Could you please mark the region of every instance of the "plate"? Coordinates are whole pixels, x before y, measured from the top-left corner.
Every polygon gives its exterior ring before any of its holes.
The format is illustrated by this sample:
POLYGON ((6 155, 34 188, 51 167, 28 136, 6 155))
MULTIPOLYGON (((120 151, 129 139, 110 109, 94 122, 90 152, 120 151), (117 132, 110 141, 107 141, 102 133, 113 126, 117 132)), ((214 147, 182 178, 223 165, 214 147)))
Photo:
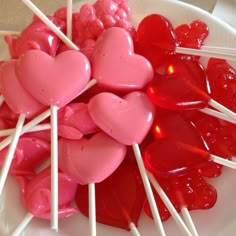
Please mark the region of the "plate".
MULTIPOLYGON (((210 14, 196 7, 178 1, 166 0, 130 0, 129 3, 132 13, 132 20, 136 26, 144 16, 151 13, 157 13, 162 14, 170 20, 174 26, 184 23, 189 23, 193 20, 200 19, 208 24, 210 30, 210 34, 206 41, 206 45, 217 46, 235 47, 236 37, 236 31, 225 23, 214 17, 210 14)), ((199 210, 191 212, 192 217, 200 236, 210 236, 235 235, 236 229, 236 207, 235 200, 236 186, 234 182, 236 178, 236 171, 224 168, 223 174, 219 177, 209 181, 217 188, 218 198, 216 205, 211 210, 199 210)), ((19 197, 19 191, 18 186, 13 178, 9 176, 6 183, 3 193, 0 199, 0 235, 8 236, 21 221, 26 213, 21 204, 19 197)), ((40 236, 44 235, 51 236, 79 236, 89 236, 88 229, 88 219, 79 213, 79 214, 59 221, 59 232, 56 233, 50 230, 50 222, 37 219, 33 219, 27 227, 22 235, 27 236, 40 236)), ((131 236, 130 232, 97 223, 97 236, 131 236)), ((142 213, 138 228, 142 236, 152 236, 157 235, 152 221, 142 213)), ((14 21, 8 18, 3 22, 7 21, 12 28, 20 30, 23 25, 30 19, 30 13, 28 19, 27 17, 16 19, 20 16, 25 16, 23 12, 27 12, 27 9, 19 4, 20 1, 16 1, 18 5, 18 11, 22 13, 13 16, 14 21)), ((177 236, 182 235, 172 218, 163 224, 166 231, 166 235, 177 236)), ((41 0, 39 7, 52 13, 57 8, 51 8, 62 6, 64 1, 55 1, 41 0), (50 12, 48 7, 50 3, 50 12)), ((1 41, 0 48, 1 48, 0 59, 6 59, 6 48, 1 41)), ((85 2, 89 3, 93 1, 75 1, 77 7, 85 2)), ((7 6, 8 2, 3 0, 2 3, 7 6)), ((10 10, 8 14, 13 14, 10 10)), ((4 21, 1 17, 0 22, 4 21)), ((205 58, 202 62, 206 62, 205 58)))

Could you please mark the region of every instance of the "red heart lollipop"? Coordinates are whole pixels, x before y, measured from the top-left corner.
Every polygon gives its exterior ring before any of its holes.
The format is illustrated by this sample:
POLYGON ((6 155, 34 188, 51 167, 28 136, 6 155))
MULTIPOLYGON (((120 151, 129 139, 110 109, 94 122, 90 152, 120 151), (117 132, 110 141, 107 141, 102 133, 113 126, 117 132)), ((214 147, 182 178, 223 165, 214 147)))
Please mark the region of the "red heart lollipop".
MULTIPOLYGON (((97 221, 106 224, 128 230, 130 230, 129 223, 133 222, 136 226, 142 209, 145 197, 145 193, 141 182, 137 167, 133 165, 126 165, 122 164, 114 173, 101 183, 96 184, 96 211, 97 221)), ((82 213, 88 216, 88 190, 87 186, 79 186, 76 197, 76 202, 79 209, 82 213)))
POLYGON ((154 68, 158 66, 163 63, 163 60, 168 60, 168 57, 174 54, 175 49, 177 42, 175 34, 174 29, 169 20, 163 16, 158 14, 152 14, 145 17, 140 23, 138 27, 135 42, 135 51, 145 57, 150 61, 154 68))
POLYGON ((228 108, 234 111, 236 111, 236 104, 235 100, 236 92, 236 69, 234 68, 224 60, 218 59, 210 59, 206 70, 211 88, 211 97, 227 107, 228 108))
POLYGON ((147 89, 147 93, 152 102, 156 105, 168 109, 172 110, 195 109, 200 109, 206 107, 210 99, 209 94, 209 89, 206 72, 201 64, 196 60, 184 60, 179 58, 175 58, 177 59, 168 62, 157 69, 156 77, 154 79, 150 84, 147 89))

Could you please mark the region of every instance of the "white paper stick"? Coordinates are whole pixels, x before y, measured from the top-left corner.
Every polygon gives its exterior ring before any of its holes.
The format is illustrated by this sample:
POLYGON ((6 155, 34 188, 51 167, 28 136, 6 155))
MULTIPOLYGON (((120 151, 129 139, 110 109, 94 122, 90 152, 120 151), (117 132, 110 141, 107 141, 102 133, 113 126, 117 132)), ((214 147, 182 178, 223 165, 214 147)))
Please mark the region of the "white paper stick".
MULTIPOLYGON (((27 133, 40 131, 49 130, 51 127, 51 125, 47 123, 43 124, 37 125, 34 127, 33 127, 26 132, 27 133)), ((0 130, 0 137, 8 136, 9 135, 13 134, 13 133, 15 130, 15 128, 11 128, 11 129, 0 130)))
POLYGON ((19 236, 29 223, 32 219, 33 219, 34 215, 28 212, 23 219, 20 224, 19 224, 11 235, 12 236, 19 236))
POLYGON ((220 164, 226 167, 233 168, 231 169, 236 169, 236 162, 228 160, 229 159, 225 159, 221 157, 211 154, 210 157, 212 160, 213 161, 216 163, 220 164))
POLYGON ((234 61, 236 61, 236 54, 232 53, 227 53, 214 51, 208 50, 195 49, 189 48, 180 47, 176 47, 176 51, 177 53, 181 53, 191 55, 201 56, 210 57, 218 58, 223 59, 234 61))
POLYGON ((50 109, 51 113, 51 228, 56 231, 58 231, 58 132, 57 113, 58 107, 52 105, 50 109))
POLYGON ((221 112, 225 114, 232 119, 236 121, 236 113, 235 113, 221 104, 216 101, 212 99, 210 99, 208 104, 221 112))
POLYGON ((206 108, 198 110, 204 113, 212 116, 217 118, 231 123, 236 124, 236 121, 224 114, 225 113, 219 112, 217 111, 212 109, 206 108))
POLYGON ((131 232, 132 235, 135 236, 141 236, 141 235, 137 228, 133 222, 130 222, 129 225, 131 232))
POLYGON ((13 160, 15 151, 22 129, 25 119, 25 114, 20 114, 16 125, 14 135, 13 133, 12 139, 3 164, 0 175, 0 195, 1 195, 3 188, 5 184, 12 160, 13 160))
POLYGON ((158 211, 153 193, 151 187, 150 183, 148 179, 147 173, 144 165, 143 162, 140 150, 138 144, 133 144, 132 146, 134 153, 138 166, 141 176, 143 182, 147 197, 152 213, 155 225, 160 235, 160 236, 164 236, 166 235, 164 229, 160 216, 158 211))
POLYGON ((29 0, 20 0, 36 15, 52 30, 66 45, 72 49, 76 50, 80 50, 79 49, 64 33, 58 29, 58 27, 54 25, 42 11, 29 0))
POLYGON ((187 208, 188 207, 182 206, 181 208, 181 212, 183 216, 183 218, 185 222, 193 236, 198 236, 198 233, 196 229, 195 224, 194 224, 191 216, 187 208))
POLYGON ((154 188, 159 195, 162 200, 166 206, 173 218, 179 227, 184 233, 185 235, 192 236, 191 232, 189 230, 181 218, 173 205, 164 191, 154 177, 150 172, 146 172, 148 173, 148 177, 154 188))
POLYGON ((90 183, 89 186, 89 226, 90 236, 96 236, 96 204, 95 185, 94 183, 90 183))
POLYGON ((72 39, 72 17, 73 1, 71 0, 67 0, 67 36, 71 41, 72 39))

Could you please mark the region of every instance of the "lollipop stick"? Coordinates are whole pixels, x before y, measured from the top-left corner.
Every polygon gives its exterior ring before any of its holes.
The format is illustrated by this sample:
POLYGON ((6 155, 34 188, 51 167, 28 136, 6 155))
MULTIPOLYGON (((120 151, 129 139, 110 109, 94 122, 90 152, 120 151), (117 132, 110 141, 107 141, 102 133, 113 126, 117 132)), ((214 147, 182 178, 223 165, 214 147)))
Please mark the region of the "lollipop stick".
POLYGON ((187 208, 188 207, 182 206, 181 208, 181 212, 183 216, 184 220, 187 225, 193 236, 198 236, 198 233, 192 219, 190 214, 187 208))
POLYGON ((57 116, 57 112, 58 108, 55 106, 51 106, 50 111, 51 109, 51 227, 53 230, 58 231, 58 131, 57 116))
POLYGON ((6 180, 10 167, 11 163, 14 157, 15 150, 17 146, 17 145, 21 132, 25 120, 25 116, 24 114, 20 114, 15 129, 15 131, 12 137, 12 140, 5 158, 2 169, 0 175, 0 196, 1 194, 6 180))
POLYGON ((7 35, 18 35, 21 33, 17 31, 10 31, 0 30, 0 35, 4 35, 2 36, 7 35))
POLYGON ((90 232, 90 236, 96 236, 96 206, 95 189, 95 185, 94 183, 90 183, 89 186, 89 220, 90 232))
POLYGON ((154 177, 149 171, 148 173, 148 177, 154 188, 159 195, 162 200, 165 204, 167 208, 176 222, 179 227, 185 234, 186 235, 190 236, 192 235, 187 227, 181 218, 173 205, 164 191, 154 177))
POLYGON ((236 169, 236 162, 231 161, 215 155, 211 154, 210 157, 214 162, 222 165, 233 169, 236 169))
POLYGON ((19 236, 23 230, 24 230, 31 220, 33 219, 34 215, 28 212, 23 219, 20 224, 19 224, 11 235, 12 236, 19 236))
POLYGON ((136 143, 132 145, 132 146, 134 153, 138 166, 141 176, 144 186, 147 196, 148 201, 151 209, 155 225, 161 236, 165 236, 166 235, 164 229, 160 216, 158 211, 153 193, 151 187, 150 182, 149 182, 145 167, 143 163, 142 156, 139 147, 140 146, 136 143))
POLYGON ((23 3, 36 15, 54 32, 66 45, 72 49, 76 50, 80 50, 79 49, 64 33, 58 29, 58 27, 52 23, 46 15, 36 6, 29 0, 22 0, 23 3))
POLYGON ((223 59, 229 60, 236 61, 236 54, 232 53, 223 52, 217 51, 206 50, 200 49, 196 49, 180 47, 176 47, 176 52, 179 53, 187 54, 192 55, 200 56, 211 57, 223 59))
POLYGON ((72 39, 72 15, 73 1, 71 0, 67 0, 67 37, 70 39, 72 39))
POLYGON ((221 104, 216 101, 212 99, 210 99, 209 104, 211 106, 223 113, 227 115, 229 117, 236 121, 236 113, 235 113, 221 104))
POLYGON ((134 223, 132 222, 130 222, 129 225, 131 232, 132 235, 135 236, 141 236, 141 235, 138 230, 134 223))
POLYGON ((215 46, 209 46, 205 45, 201 47, 201 50, 205 50, 214 51, 225 53, 234 54, 236 54, 236 48, 223 47, 215 46))
MULTIPOLYGON (((34 127, 33 127, 26 132, 26 133, 33 132, 48 130, 51 128, 51 125, 46 123, 47 124, 41 124, 34 127)), ((0 137, 2 137, 10 135, 15 131, 15 128, 11 128, 11 129, 0 130, 0 137)))
POLYGON ((234 120, 223 113, 221 112, 219 112, 215 110, 207 108, 202 109, 198 110, 201 111, 201 112, 212 116, 217 118, 231 123, 236 124, 236 120, 234 120))

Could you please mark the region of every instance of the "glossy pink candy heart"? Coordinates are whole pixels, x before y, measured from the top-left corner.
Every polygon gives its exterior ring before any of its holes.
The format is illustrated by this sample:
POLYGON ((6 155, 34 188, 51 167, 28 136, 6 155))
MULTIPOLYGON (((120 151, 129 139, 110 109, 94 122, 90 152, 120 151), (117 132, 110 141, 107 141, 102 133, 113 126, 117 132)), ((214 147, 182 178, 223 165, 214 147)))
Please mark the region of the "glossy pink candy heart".
POLYGON ((75 181, 80 184, 98 183, 102 181, 115 171, 115 170, 120 164, 123 160, 126 154, 127 147, 113 139, 103 132, 99 132, 89 139, 83 138, 79 140, 59 139, 59 168, 70 176, 75 181))
POLYGON ((97 81, 100 85, 107 88, 111 88, 117 90, 131 91, 144 88, 148 82, 150 82, 153 77, 154 73, 151 65, 148 60, 141 56, 134 53, 132 37, 122 28, 113 27, 106 30, 97 40, 94 52, 92 59, 92 75, 97 81))
POLYGON ((91 71, 89 62, 87 58, 81 53, 77 51, 69 50, 64 52, 60 54, 54 58, 43 52, 39 50, 29 50, 24 54, 20 57, 17 63, 17 74, 20 81, 24 88, 33 96, 39 101, 43 104, 48 106, 53 105, 60 107, 65 105, 75 98, 78 94, 85 86, 88 82, 90 78, 91 71))
POLYGON ((0 70, 1 92, 4 98, 4 99, 10 108, 14 113, 21 114, 25 114, 27 118, 31 118, 36 115, 37 115, 46 109, 46 107, 39 102, 24 89, 18 80, 17 76, 15 72, 16 62, 17 61, 13 60, 5 63, 1 66, 0 70))
POLYGON ((155 111, 154 107, 145 94, 141 92, 133 92, 127 95, 123 98, 118 97, 118 96, 108 92, 104 92, 96 95, 90 100, 89 105, 89 112, 92 118, 99 128, 100 128, 109 135, 120 142, 126 145, 131 145, 135 143, 141 143, 148 132, 153 122, 154 115, 155 111))
MULTIPOLYGON (((21 196, 23 203, 27 210, 37 217, 45 219, 50 219, 51 199, 50 201, 51 189, 50 185, 51 181, 51 177, 50 168, 47 168, 34 177, 30 181, 26 178, 21 177, 17 177, 17 179, 20 183, 21 187, 21 196)), ((70 177, 63 173, 59 172, 58 175, 59 194, 58 205, 59 209, 58 213, 58 217, 61 218, 68 217, 74 214, 78 212, 75 208, 71 207, 71 203, 73 200, 77 189, 77 185, 70 177)))

